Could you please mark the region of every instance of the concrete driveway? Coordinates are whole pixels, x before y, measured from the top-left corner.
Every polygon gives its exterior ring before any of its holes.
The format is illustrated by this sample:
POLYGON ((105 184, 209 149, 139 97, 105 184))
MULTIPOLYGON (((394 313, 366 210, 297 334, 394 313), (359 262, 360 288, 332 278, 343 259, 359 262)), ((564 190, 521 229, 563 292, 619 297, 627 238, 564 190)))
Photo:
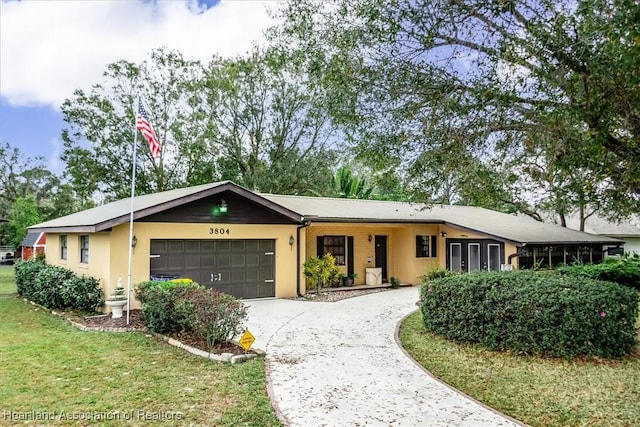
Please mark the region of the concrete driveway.
POLYGON ((267 379, 271 399, 281 419, 286 425, 297 426, 510 426, 518 424, 452 389, 433 378, 404 353, 395 341, 396 326, 402 318, 417 308, 418 288, 402 288, 329 303, 282 300, 254 300, 246 303, 249 307, 248 327, 257 339, 253 346, 266 351, 267 379))

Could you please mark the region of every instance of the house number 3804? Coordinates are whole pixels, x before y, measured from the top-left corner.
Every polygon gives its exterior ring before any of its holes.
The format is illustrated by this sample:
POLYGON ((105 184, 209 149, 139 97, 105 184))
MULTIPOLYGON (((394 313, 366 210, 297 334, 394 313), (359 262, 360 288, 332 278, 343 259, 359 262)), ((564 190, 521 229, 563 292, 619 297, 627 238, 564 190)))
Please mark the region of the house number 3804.
POLYGON ((230 234, 230 230, 227 228, 209 228, 209 234, 214 235, 230 234))

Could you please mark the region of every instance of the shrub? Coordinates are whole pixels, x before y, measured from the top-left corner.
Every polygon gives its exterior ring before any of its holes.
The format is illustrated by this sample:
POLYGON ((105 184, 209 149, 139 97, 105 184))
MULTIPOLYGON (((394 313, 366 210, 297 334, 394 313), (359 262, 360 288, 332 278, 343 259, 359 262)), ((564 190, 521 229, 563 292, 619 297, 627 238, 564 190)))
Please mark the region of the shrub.
POLYGON ((75 275, 66 279, 62 284, 61 293, 61 297, 65 308, 76 309, 89 312, 94 312, 104 304, 103 292, 100 286, 99 280, 93 277, 87 276, 77 276, 75 275))
POLYGON ((633 288, 640 291, 640 256, 637 254, 632 255, 625 255, 618 258, 608 258, 603 263, 597 264, 576 264, 566 267, 562 267, 557 270, 562 273, 568 275, 609 281, 633 288))
POLYGON ((424 275, 420 276, 421 281, 423 285, 420 289, 420 301, 423 301, 425 298, 425 293, 429 288, 428 284, 433 280, 445 277, 453 276, 459 274, 440 267, 434 269, 430 270, 424 275))
POLYGON ((103 293, 98 279, 88 276, 80 277, 66 268, 48 265, 42 258, 37 260, 21 262, 16 265, 15 274, 19 294, 27 299, 51 309, 69 309, 93 312, 103 304, 103 293))
POLYGON ((242 322, 246 319, 247 313, 243 303, 234 297, 217 291, 212 289, 191 289, 184 294, 185 300, 192 309, 190 323, 191 329, 202 338, 206 341, 210 350, 217 344, 229 341, 244 330, 242 322))
POLYGON ((316 288, 317 293, 321 284, 328 287, 339 280, 341 272, 340 267, 336 265, 335 259, 329 252, 322 257, 311 257, 303 264, 305 277, 311 280, 312 284, 314 284, 316 288))
POLYGON ((39 271, 35 277, 34 288, 30 299, 39 304, 51 309, 55 309, 72 308, 66 306, 63 297, 63 285, 66 280, 76 276, 73 272, 62 267, 48 265, 39 271))
POLYGON ((175 333, 190 329, 191 306, 185 303, 184 295, 190 288, 201 288, 196 282, 151 281, 138 283, 135 287, 136 298, 141 302, 145 321, 150 330, 159 333, 175 333))
POLYGON ((35 282, 35 278, 39 271, 48 266, 43 260, 31 260, 29 261, 20 261, 15 266, 15 275, 17 290, 18 294, 30 300, 34 290, 35 282))
POLYGON ((431 281, 423 286, 422 315, 427 329, 455 341, 479 343, 493 350, 510 350, 518 353, 535 354, 569 358, 580 355, 607 357, 618 357, 632 351, 636 343, 635 323, 638 315, 638 294, 632 290, 613 283, 572 276, 563 276, 553 272, 516 271, 512 272, 486 272, 452 276, 431 281))

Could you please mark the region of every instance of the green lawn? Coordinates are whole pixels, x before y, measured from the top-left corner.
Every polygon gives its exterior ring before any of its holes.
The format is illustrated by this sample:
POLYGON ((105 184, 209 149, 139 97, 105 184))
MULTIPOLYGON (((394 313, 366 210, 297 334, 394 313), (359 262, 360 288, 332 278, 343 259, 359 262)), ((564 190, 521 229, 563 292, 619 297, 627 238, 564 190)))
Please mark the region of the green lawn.
POLYGON ((620 360, 570 361, 532 357, 518 356, 488 351, 479 346, 456 344, 426 331, 422 322, 422 315, 418 310, 404 321, 400 329, 400 338, 403 346, 420 364, 445 382, 490 406, 525 423, 535 426, 636 426, 640 418, 640 354, 620 360))
MULTIPOLYGON (((186 353, 142 333, 104 333, 79 331, 62 319, 17 298, 1 297, 0 303, 0 425, 23 424, 23 421, 7 419, 7 413, 14 413, 16 417, 30 411, 54 413, 58 425, 62 412, 69 418, 86 416, 120 418, 116 420, 98 421, 104 425, 121 425, 124 419, 131 425, 218 425, 275 426, 280 425, 272 409, 266 392, 263 359, 259 358, 240 365, 219 364, 186 353)), ((88 425, 87 420, 67 420, 61 424, 71 425, 88 425)), ((5 289, 8 274, 4 269, 0 271, 0 282, 5 289)))
POLYGON ((16 286, 14 278, 14 266, 0 266, 0 295, 13 294, 17 292, 16 286))

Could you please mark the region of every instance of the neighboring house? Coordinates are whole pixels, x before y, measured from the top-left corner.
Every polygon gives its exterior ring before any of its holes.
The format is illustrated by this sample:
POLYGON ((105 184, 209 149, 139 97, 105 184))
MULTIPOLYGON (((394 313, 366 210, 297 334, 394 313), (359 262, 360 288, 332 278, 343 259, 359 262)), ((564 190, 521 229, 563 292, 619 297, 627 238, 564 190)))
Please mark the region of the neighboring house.
POLYGON ((29 260, 36 259, 37 255, 45 256, 46 252, 46 234, 43 232, 39 232, 29 231, 23 240, 21 244, 21 256, 22 260, 29 260))
MULTIPOLYGON (((260 194, 248 190, 227 181, 136 197, 134 201, 134 229, 132 271, 132 283, 157 278, 183 276, 242 298, 293 297, 306 290, 302 264, 312 256, 332 252, 345 274, 358 273, 357 285, 365 281, 367 269, 376 268, 385 282, 393 275, 405 283, 419 284, 419 276, 436 267, 458 271, 497 270, 506 265, 528 267, 570 261, 574 255, 585 261, 602 261, 602 245, 621 245, 622 241, 607 237, 597 236, 481 208, 458 206, 432 206, 394 202, 260 194)), ((130 198, 118 201, 33 226, 29 232, 47 232, 47 259, 49 263, 65 266, 75 272, 100 278, 107 295, 114 288, 119 278, 126 282, 128 265, 130 198)))
MULTIPOLYGON (((617 222, 610 221, 598 216, 594 215, 586 219, 585 224, 584 231, 588 233, 603 235, 622 240, 625 242, 624 247, 624 251, 630 253, 635 253, 640 254, 640 217, 635 215, 626 220, 617 222)), ((577 230, 580 224, 578 216, 570 216, 566 218, 567 223, 567 227, 577 230)))

